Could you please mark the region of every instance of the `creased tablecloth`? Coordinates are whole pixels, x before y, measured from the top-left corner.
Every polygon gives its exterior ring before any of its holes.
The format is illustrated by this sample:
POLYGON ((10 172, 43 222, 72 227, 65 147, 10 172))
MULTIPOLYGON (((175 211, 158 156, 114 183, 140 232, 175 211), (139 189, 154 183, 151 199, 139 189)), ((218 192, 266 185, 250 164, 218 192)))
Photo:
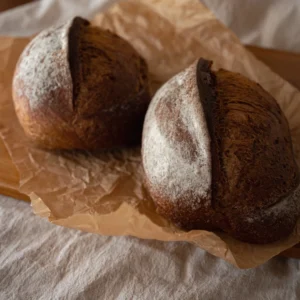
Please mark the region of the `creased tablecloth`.
POLYGON ((225 262, 188 243, 150 241, 127 237, 105 237, 56 226, 34 215, 28 203, 0 196, 0 300, 13 299, 123 299, 231 299, 273 299, 287 299, 291 300, 300 298, 300 260, 278 257, 255 269, 245 270, 240 270, 225 262), (36 234, 43 238, 35 239, 36 234))

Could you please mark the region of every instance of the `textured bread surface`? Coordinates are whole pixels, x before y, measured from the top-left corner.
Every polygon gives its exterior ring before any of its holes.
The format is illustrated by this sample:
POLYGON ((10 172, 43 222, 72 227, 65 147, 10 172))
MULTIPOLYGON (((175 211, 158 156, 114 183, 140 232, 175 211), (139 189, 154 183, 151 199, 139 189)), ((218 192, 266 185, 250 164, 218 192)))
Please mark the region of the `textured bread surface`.
POLYGON ((201 59, 166 83, 154 97, 146 115, 143 136, 142 155, 145 174, 145 183, 160 213, 184 229, 220 229, 243 241, 254 243, 266 243, 275 241, 289 234, 293 229, 299 215, 299 171, 294 159, 291 139, 288 124, 276 101, 259 85, 239 74, 223 70, 215 72, 210 71, 211 62, 201 59), (183 98, 181 93, 184 89, 195 92, 183 98))
POLYGON ((140 142, 143 120, 150 100, 147 65, 129 43, 111 32, 91 26, 88 21, 77 17, 62 26, 51 28, 37 36, 26 48, 20 58, 16 68, 13 85, 13 96, 17 115, 24 130, 28 137, 39 146, 47 148, 82 149, 92 149, 111 148, 134 145, 140 142))

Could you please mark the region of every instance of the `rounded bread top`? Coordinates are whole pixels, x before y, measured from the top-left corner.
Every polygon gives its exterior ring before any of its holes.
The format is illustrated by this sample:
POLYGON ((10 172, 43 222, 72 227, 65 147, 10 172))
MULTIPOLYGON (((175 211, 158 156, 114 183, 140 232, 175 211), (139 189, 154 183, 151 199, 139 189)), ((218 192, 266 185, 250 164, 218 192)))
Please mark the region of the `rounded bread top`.
POLYGON ((210 138, 201 101, 199 101, 199 94, 196 79, 196 75, 197 61, 185 70, 172 78, 159 89, 152 100, 146 115, 144 124, 142 150, 144 170, 151 190, 154 194, 167 196, 176 205, 188 207, 196 210, 201 206, 210 204, 211 194, 211 161, 210 138), (175 202, 180 200, 180 204, 175 202))
POLYGON ((13 84, 17 99, 28 99, 28 103, 32 112, 37 110, 46 105, 50 109, 56 105, 60 105, 64 104, 64 108, 68 110, 72 109, 72 81, 68 58, 69 45, 68 41, 69 31, 76 18, 60 26, 54 26, 38 34, 27 46, 20 57, 15 73, 13 84), (62 96, 67 100, 62 102, 62 96), (50 93, 52 97, 48 97, 50 93))

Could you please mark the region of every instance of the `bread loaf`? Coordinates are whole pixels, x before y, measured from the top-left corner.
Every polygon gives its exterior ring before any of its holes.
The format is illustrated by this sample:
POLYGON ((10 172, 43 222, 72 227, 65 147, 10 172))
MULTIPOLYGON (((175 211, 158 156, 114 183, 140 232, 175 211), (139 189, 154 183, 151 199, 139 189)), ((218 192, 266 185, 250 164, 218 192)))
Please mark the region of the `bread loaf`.
POLYGON ((150 105, 145 119, 142 144, 142 157, 145 176, 145 183, 160 213, 186 230, 195 229, 222 230, 240 240, 252 243, 267 243, 276 241, 291 233, 299 215, 299 173, 294 157, 288 123, 276 101, 258 84, 239 74, 223 70, 215 72, 211 71, 211 62, 201 59, 168 81, 155 95, 150 105))
POLYGON ((77 17, 61 26, 54 27, 42 32, 30 42, 23 52, 16 67, 13 83, 13 96, 16 112, 20 122, 27 136, 39 146, 54 149, 58 148, 67 149, 93 149, 110 148, 133 145, 140 142, 143 120, 150 100, 147 65, 130 44, 112 32, 91 26, 87 20, 77 17))

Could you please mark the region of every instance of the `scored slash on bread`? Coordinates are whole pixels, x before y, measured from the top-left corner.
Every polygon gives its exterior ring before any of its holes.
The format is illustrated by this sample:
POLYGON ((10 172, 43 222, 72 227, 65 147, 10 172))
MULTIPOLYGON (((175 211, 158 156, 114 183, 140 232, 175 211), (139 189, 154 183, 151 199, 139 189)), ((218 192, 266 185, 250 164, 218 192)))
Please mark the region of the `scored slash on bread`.
POLYGON ((223 70, 211 71, 212 62, 201 59, 172 78, 156 93, 150 105, 145 119, 142 144, 142 158, 145 176, 145 183, 160 213, 184 229, 207 229, 222 230, 243 241, 254 243, 267 243, 276 241, 292 232, 299 215, 299 172, 294 158, 291 139, 287 121, 275 99, 258 84, 239 74, 223 70))

